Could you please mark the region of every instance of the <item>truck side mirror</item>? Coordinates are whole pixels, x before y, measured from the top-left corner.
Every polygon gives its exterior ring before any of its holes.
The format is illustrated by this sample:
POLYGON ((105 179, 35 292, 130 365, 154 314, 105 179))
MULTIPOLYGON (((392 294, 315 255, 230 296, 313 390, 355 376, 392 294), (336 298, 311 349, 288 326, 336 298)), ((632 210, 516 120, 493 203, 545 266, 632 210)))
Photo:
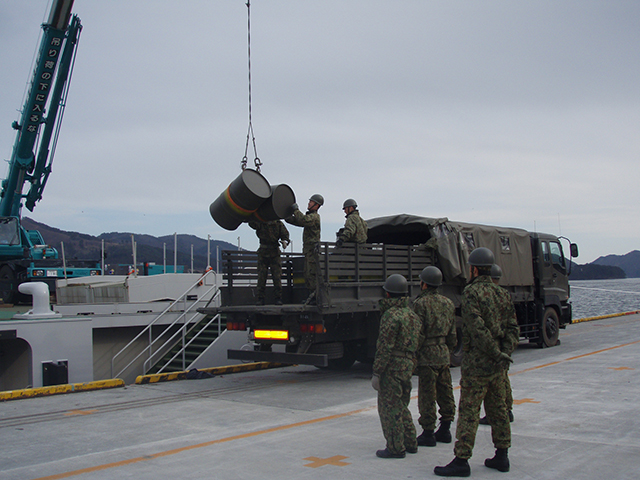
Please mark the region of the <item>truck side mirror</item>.
POLYGON ((573 243, 571 243, 570 246, 571 257, 573 258, 577 258, 579 255, 578 247, 577 244, 573 243))

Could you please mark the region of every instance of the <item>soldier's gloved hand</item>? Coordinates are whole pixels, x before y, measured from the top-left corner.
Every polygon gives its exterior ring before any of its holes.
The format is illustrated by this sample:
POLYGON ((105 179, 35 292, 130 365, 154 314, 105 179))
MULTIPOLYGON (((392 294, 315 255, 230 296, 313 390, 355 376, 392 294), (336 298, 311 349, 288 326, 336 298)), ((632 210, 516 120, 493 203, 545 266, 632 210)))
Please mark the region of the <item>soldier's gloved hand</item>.
POLYGON ((336 242, 336 246, 340 247, 344 244, 344 240, 341 238, 339 238, 336 242))
POLYGON ((379 391, 380 387, 380 380, 379 375, 373 374, 371 381, 372 386, 374 390, 379 391))
POLYGON ((299 208, 297 203, 293 203, 291 207, 292 210, 294 211, 299 210, 299 208))
POLYGON ((507 354, 503 352, 502 351, 498 357, 498 362, 503 364, 504 366, 508 367, 510 363, 513 363, 513 359, 507 354))

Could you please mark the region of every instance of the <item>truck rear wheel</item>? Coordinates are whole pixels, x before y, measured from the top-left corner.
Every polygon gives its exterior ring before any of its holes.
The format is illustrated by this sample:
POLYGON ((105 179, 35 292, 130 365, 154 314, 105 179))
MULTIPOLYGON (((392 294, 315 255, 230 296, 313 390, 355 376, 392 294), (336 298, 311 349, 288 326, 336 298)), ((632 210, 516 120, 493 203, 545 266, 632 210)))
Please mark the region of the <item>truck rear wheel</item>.
POLYGON ((542 341, 541 346, 551 347, 557 344, 559 336, 559 318, 556 311, 552 306, 545 309, 540 328, 542 341))

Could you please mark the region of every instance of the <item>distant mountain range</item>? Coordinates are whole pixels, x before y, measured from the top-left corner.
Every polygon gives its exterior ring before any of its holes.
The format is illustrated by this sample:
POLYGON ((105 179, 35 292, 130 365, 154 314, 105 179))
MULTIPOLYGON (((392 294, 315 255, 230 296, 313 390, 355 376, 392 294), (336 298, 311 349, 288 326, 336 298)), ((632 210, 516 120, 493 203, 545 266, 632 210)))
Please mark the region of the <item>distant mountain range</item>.
POLYGON ((578 280, 591 279, 635 278, 640 276, 640 251, 635 250, 624 255, 611 255, 603 256, 588 264, 581 265, 573 264, 572 266, 571 279, 578 280))
POLYGON ((640 251, 635 250, 623 255, 609 255, 600 257, 591 263, 598 265, 605 265, 618 267, 625 271, 626 277, 633 278, 640 277, 640 251))
MULTIPOLYGON (((106 258, 105 262, 117 273, 126 273, 127 266, 133 264, 133 251, 131 233, 118 232, 104 233, 96 237, 82 233, 65 231, 35 221, 25 216, 22 220, 23 227, 29 230, 38 230, 48 244, 56 248, 62 256, 61 245, 64 241, 65 258, 70 259, 94 259, 99 262, 101 256, 102 242, 104 239, 106 258)), ((174 263, 174 235, 158 237, 135 233, 134 238, 137 246, 136 253, 137 263, 142 264, 148 262, 163 266, 166 246, 166 264, 172 267, 174 263)), ((177 234, 177 264, 183 266, 186 273, 191 267, 191 248, 193 244, 193 264, 195 272, 204 272, 207 266, 207 240, 191 235, 177 234)), ((223 250, 237 250, 237 246, 227 242, 212 239, 210 243, 211 261, 212 266, 216 269, 216 246, 219 252, 223 250)))

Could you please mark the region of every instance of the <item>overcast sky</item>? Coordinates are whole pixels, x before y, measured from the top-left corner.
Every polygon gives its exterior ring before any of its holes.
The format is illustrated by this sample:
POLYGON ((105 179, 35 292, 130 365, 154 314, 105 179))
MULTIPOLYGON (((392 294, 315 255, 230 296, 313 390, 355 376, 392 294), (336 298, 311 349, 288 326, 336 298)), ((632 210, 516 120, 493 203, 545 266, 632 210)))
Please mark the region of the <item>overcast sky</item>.
MULTIPOLYGON (((323 194, 322 239, 331 242, 344 220, 341 208, 345 198, 356 198, 363 218, 405 213, 476 223, 517 227, 565 236, 580 245, 579 263, 588 263, 605 254, 625 254, 640 247, 640 1, 615 1, 321 0, 252 0, 251 13, 252 108, 255 137, 263 175, 273 184, 290 184, 303 211, 311 194, 323 194)), ((247 12, 244 0, 108 0, 75 0, 74 10, 84 27, 52 175, 36 211, 22 214, 57 228, 91 234, 116 231, 161 236, 176 232, 229 241, 247 248, 257 248, 254 232, 244 224, 232 233, 222 229, 209 216, 209 206, 238 174, 245 147, 248 121, 247 12)), ((0 0, 0 153, 8 160, 16 136, 10 124, 18 119, 43 23, 49 12, 48 0, 0 0)), ((296 251, 301 249, 301 228, 290 227, 296 251)))

